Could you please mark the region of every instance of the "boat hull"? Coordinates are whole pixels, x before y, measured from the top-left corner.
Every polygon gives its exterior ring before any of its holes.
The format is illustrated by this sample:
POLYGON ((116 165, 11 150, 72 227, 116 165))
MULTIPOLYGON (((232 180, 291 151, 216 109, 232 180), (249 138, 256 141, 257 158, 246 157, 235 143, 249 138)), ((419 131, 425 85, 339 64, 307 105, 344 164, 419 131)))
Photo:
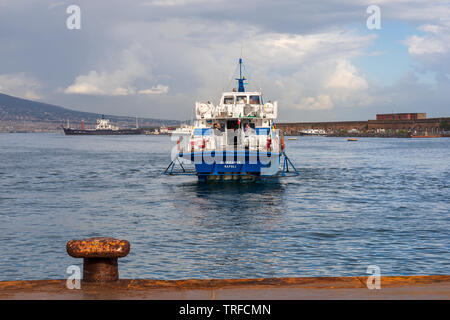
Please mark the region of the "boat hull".
POLYGON ((143 129, 135 128, 137 129, 126 129, 112 130, 108 129, 102 130, 84 130, 78 129, 64 128, 64 133, 67 135, 126 135, 143 134, 143 129))
POLYGON ((264 178, 274 176, 278 174, 279 170, 281 153, 243 150, 241 151, 236 150, 234 151, 206 151, 183 153, 179 154, 180 158, 190 161, 194 164, 196 172, 200 180, 213 180, 218 177, 222 177, 222 180, 228 180, 229 175, 231 180, 250 178, 264 178))

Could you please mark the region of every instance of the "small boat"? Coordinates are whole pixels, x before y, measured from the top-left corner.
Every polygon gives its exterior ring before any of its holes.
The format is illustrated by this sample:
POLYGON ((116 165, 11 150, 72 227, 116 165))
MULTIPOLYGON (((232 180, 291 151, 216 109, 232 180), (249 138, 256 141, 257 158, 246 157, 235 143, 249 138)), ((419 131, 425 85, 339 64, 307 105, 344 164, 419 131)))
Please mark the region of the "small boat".
POLYGON ((442 136, 438 135, 411 135, 411 138, 439 138, 442 136))
POLYGON ((356 138, 348 138, 347 141, 358 141, 358 139, 356 138))
POLYGON ((223 92, 218 105, 209 102, 196 102, 195 111, 195 123, 191 128, 172 132, 172 140, 178 143, 172 154, 172 161, 167 168, 164 173, 170 175, 197 175, 200 181, 263 181, 269 178, 274 178, 297 175, 298 172, 285 153, 285 145, 282 131, 276 128, 275 122, 278 112, 278 101, 263 102, 263 94, 259 91, 245 92, 244 80, 248 80, 242 75, 242 58, 239 58, 239 69, 238 88, 234 88, 233 91, 223 92), (187 165, 193 165, 194 169, 186 170, 187 165), (176 169, 175 165, 181 166, 181 171, 176 169))
POLYGON ((326 136, 326 131, 322 129, 307 129, 299 131, 299 134, 303 136, 326 136))
POLYGON ((299 138, 295 137, 288 137, 288 140, 296 140, 299 138))

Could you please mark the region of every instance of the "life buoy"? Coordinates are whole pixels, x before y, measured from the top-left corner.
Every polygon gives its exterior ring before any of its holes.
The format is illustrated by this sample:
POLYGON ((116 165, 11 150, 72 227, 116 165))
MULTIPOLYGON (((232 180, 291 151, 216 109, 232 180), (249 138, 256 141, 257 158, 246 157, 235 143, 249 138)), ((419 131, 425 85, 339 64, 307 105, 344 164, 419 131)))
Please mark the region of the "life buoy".
POLYGON ((209 105, 205 103, 200 103, 198 107, 198 112, 199 110, 200 114, 204 114, 208 112, 210 110, 210 106, 209 105))
POLYGON ((194 150, 194 146, 198 147, 200 149, 205 149, 206 147, 206 143, 208 142, 209 144, 209 139, 207 140, 204 138, 200 139, 202 140, 198 139, 191 140, 191 149, 194 150))
POLYGON ((281 150, 284 151, 285 147, 284 141, 284 137, 282 135, 281 140, 281 150))

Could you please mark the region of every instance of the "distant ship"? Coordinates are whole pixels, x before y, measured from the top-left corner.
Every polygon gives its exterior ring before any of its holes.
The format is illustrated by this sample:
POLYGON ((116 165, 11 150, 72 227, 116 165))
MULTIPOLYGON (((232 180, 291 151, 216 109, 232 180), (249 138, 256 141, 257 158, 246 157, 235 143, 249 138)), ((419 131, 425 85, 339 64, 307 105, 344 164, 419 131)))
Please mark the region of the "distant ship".
POLYGON ((143 129, 136 127, 137 128, 121 129, 116 126, 111 125, 110 121, 102 116, 102 119, 97 119, 96 124, 96 129, 85 129, 84 122, 83 120, 81 124, 81 129, 72 129, 69 125, 65 128, 63 128, 65 134, 68 135, 125 135, 140 134, 144 134, 143 129))

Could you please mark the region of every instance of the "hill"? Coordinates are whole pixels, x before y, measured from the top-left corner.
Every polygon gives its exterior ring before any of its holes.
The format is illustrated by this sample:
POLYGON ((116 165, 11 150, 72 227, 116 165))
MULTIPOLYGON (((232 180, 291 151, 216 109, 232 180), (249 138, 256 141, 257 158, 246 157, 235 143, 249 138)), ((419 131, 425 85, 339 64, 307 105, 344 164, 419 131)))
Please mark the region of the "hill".
MULTIPOLYGON (((0 132, 33 132, 54 131, 58 130, 69 121, 72 128, 79 126, 83 119, 87 126, 93 126, 97 119, 101 117, 101 114, 77 111, 54 105, 23 99, 0 93, 0 132)), ((139 127, 155 127, 179 125, 181 121, 146 118, 139 118, 139 127)), ((130 117, 109 115, 105 115, 105 118, 110 119, 113 124, 123 128, 128 127, 135 127, 136 123, 136 117, 130 117)))

